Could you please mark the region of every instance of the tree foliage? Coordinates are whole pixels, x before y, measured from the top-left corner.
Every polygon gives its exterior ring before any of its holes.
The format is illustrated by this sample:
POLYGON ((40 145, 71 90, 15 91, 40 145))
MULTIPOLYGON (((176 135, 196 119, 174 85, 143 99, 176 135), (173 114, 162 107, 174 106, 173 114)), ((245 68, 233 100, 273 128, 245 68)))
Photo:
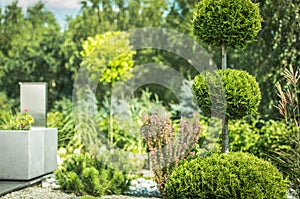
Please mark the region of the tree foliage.
MULTIPOLYGON (((67 17, 66 26, 62 29, 55 19, 52 13, 45 9, 42 2, 23 11, 16 0, 0 9, 0 83, 1 91, 5 92, 10 99, 19 99, 18 82, 23 81, 47 81, 50 90, 49 97, 49 105, 51 109, 55 100, 71 96, 74 78, 80 66, 82 58, 80 54, 82 50, 82 42, 90 37, 110 31, 123 31, 143 27, 166 27, 192 36, 192 24, 190 20, 193 14, 193 9, 196 2, 192 0, 176 0, 172 1, 160 0, 155 1, 139 0, 85 0, 80 11, 75 17, 67 17)), ((255 41, 251 42, 242 52, 229 48, 228 55, 229 67, 246 70, 256 77, 264 96, 259 111, 269 117, 279 117, 278 113, 274 108, 277 99, 275 83, 283 81, 282 75, 283 67, 292 65, 297 68, 300 64, 299 43, 300 35, 299 17, 300 0, 252 0, 259 5, 263 20, 262 28, 255 41)), ((174 54, 156 49, 146 49, 138 51, 134 58, 137 65, 148 63, 161 63, 172 67, 185 76, 193 78, 198 72, 191 67, 189 62, 183 58, 174 54)), ((167 90, 156 85, 151 85, 150 91, 156 92, 165 104, 176 101, 175 97, 167 90)), ((220 48, 205 46, 213 56, 215 62, 220 65, 220 48)), ((102 94, 98 96, 100 103, 108 93, 108 85, 102 84, 96 89, 102 94)), ((181 42, 182 46, 188 45, 181 42)))
POLYGON ((126 79, 130 77, 130 71, 134 64, 133 57, 135 52, 129 42, 128 38, 128 34, 124 32, 108 32, 104 34, 99 34, 94 37, 89 37, 83 44, 83 50, 81 54, 83 58, 83 65, 91 74, 91 78, 99 79, 100 82, 105 82, 113 84, 117 81, 126 79))
MULTIPOLYGON (((18 99, 19 94, 18 87, 18 81, 44 81, 48 82, 50 92, 49 95, 49 105, 52 109, 55 100, 61 99, 65 97, 71 98, 73 82, 77 72, 81 65, 82 57, 80 53, 82 50, 82 44, 87 38, 110 31, 121 31, 144 27, 163 27, 174 28, 179 31, 187 33, 190 32, 189 21, 190 10, 194 2, 190 0, 176 0, 171 3, 165 0, 150 1, 146 0, 139 1, 135 0, 126 1, 124 0, 86 0, 82 1, 82 7, 79 13, 74 17, 66 17, 67 21, 67 25, 62 29, 59 25, 50 11, 46 10, 44 6, 41 2, 30 7, 24 12, 18 4, 18 1, 14 1, 5 7, 0 9, 0 19, 1 23, 0 28, 0 87, 7 93, 8 97, 18 99)), ((151 63, 164 63, 173 67, 187 77, 191 72, 195 74, 195 71, 191 70, 188 62, 177 55, 174 59, 174 54, 155 49, 139 50, 135 56, 135 60, 137 64, 151 63)), ((150 90, 157 92, 165 102, 174 101, 174 96, 165 89, 152 84, 150 90)), ((109 84, 101 84, 98 88, 97 92, 102 94, 97 96, 100 102, 109 94, 109 84)))
POLYGON ((51 106, 54 100, 63 96, 70 94, 72 85, 68 85, 66 77, 70 74, 64 70, 64 63, 65 59, 61 50, 62 36, 59 25, 55 19, 53 14, 45 9, 44 4, 38 3, 31 7, 27 8, 26 14, 23 14, 21 7, 18 6, 16 1, 6 7, 4 13, 1 13, 1 30, 0 49, 1 63, 0 73, 2 76, 0 83, 1 88, 7 93, 10 98, 19 98, 19 82, 26 81, 34 81, 38 82, 43 81, 48 83, 49 90, 50 106, 51 106))
POLYGON ((209 115, 214 111, 222 116, 223 113, 229 119, 240 119, 244 116, 257 113, 257 109, 261 99, 261 95, 260 91, 259 86, 254 77, 247 72, 238 70, 230 69, 224 70, 219 70, 213 73, 209 72, 202 73, 195 77, 193 88, 193 92, 197 102, 201 110, 204 113, 209 115), (225 94, 226 100, 221 96, 225 94), (222 87, 226 88, 223 92, 222 87), (222 83, 217 80, 221 79, 222 83))
POLYGON ((194 33, 200 40, 216 46, 221 46, 224 44, 229 47, 234 47, 232 48, 240 47, 244 48, 248 42, 254 40, 261 28, 261 24, 262 18, 261 18, 259 9, 257 4, 252 3, 250 0, 202 0, 197 4, 193 19, 193 23, 194 33))

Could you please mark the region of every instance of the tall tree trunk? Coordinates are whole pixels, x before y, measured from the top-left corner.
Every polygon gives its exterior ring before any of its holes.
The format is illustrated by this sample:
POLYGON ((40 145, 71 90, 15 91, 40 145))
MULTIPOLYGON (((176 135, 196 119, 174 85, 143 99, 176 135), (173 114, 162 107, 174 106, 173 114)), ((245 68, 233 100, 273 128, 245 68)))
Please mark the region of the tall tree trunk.
MULTIPOLYGON (((222 120, 222 153, 228 153, 229 151, 229 141, 228 124, 228 119, 225 114, 225 116, 222 120)), ((222 68, 224 71, 227 67, 227 58, 226 45, 224 44, 222 44, 222 68)))

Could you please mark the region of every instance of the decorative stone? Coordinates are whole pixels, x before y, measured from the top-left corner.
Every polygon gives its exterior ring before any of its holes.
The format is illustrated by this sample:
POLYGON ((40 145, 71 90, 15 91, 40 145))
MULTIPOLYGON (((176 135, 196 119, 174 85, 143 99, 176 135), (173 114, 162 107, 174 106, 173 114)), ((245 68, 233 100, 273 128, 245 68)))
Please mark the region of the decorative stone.
POLYGON ((160 191, 159 190, 157 186, 157 183, 151 180, 147 180, 143 178, 137 178, 136 180, 132 180, 130 184, 129 190, 126 194, 135 196, 150 197, 161 197, 160 191))

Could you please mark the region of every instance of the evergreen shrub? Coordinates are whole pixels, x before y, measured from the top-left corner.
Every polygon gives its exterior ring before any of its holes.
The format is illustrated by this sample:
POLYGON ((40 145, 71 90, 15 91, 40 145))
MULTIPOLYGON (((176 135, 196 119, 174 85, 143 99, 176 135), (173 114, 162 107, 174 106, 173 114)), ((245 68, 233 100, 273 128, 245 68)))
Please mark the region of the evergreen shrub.
POLYGON ((185 199, 189 198, 198 199, 229 199, 267 199, 271 198, 278 199, 288 198, 286 193, 288 186, 288 181, 284 179, 279 171, 267 161, 260 159, 250 154, 238 152, 239 153, 219 154, 213 154, 205 158, 197 158, 184 162, 174 169, 167 181, 164 189, 164 193, 168 199, 185 199))
POLYGON ((63 191, 71 193, 75 193, 77 195, 82 195, 101 196, 105 194, 121 194, 127 190, 128 180, 126 176, 125 172, 119 170, 108 166, 94 156, 93 156, 88 153, 82 154, 75 154, 66 159, 60 167, 56 172, 56 178, 63 191))
POLYGON ((261 94, 258 83, 252 75, 245 71, 231 69, 221 70, 211 72, 204 72, 195 77, 194 82, 192 88, 195 99, 201 110, 204 114, 211 115, 212 111, 212 107, 216 113, 224 116, 226 107, 226 115, 228 119, 239 119, 247 115, 253 114, 257 113, 257 109, 259 104, 261 100, 261 94), (225 94, 225 100, 224 97, 224 92, 225 94), (213 108, 212 106, 213 101, 213 108))
POLYGON ((224 44, 229 47, 236 48, 244 48, 248 42, 253 40, 261 29, 261 24, 262 20, 259 9, 258 4, 253 3, 249 0, 201 0, 196 6, 193 19, 193 23, 194 35, 200 40, 205 42, 216 46, 220 46, 224 44))

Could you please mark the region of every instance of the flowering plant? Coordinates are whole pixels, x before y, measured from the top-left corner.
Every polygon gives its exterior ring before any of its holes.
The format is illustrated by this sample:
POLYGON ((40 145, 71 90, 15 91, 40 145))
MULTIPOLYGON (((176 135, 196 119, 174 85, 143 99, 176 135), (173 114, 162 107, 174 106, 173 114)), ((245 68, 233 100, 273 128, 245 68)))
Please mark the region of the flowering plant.
POLYGON ((29 114, 28 109, 24 109, 24 112, 20 113, 16 116, 13 116, 10 120, 9 124, 3 126, 3 129, 8 130, 29 130, 31 128, 31 124, 34 122, 34 118, 29 114))

